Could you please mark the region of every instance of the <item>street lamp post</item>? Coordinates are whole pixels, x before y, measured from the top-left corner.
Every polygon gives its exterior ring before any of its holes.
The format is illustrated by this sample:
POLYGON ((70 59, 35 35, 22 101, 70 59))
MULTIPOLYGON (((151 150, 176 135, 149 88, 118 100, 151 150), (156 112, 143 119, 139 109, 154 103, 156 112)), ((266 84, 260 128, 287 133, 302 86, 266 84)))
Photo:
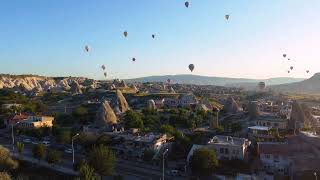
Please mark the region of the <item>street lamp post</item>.
MULTIPOLYGON (((15 143, 14 130, 14 125, 12 122, 11 127, 11 131, 12 141, 12 145, 13 153, 15 149, 14 146, 15 148, 15 143)), ((17 122, 15 125, 19 124, 21 122, 17 122)))
POLYGON ((167 148, 163 153, 162 155, 163 157, 162 161, 163 160, 162 164, 163 166, 163 176, 162 180, 164 180, 165 172, 164 174, 165 170, 164 172, 165 167, 164 162, 164 158, 165 154, 169 151, 168 150, 167 148))
POLYGON ((12 149, 14 153, 14 146, 15 142, 14 135, 13 124, 11 124, 11 129, 12 143, 12 149))
POLYGON ((317 180, 317 174, 318 173, 314 172, 315 179, 317 180))
POLYGON ((75 140, 78 135, 79 137, 79 133, 78 133, 72 137, 72 161, 74 165, 74 158, 75 160, 74 155, 74 140, 75 140))

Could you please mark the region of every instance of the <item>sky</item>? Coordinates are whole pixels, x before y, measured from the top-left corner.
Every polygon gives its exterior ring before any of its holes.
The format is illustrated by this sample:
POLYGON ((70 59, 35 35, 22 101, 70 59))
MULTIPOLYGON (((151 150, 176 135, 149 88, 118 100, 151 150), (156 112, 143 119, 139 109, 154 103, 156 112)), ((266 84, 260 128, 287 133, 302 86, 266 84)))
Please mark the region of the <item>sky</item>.
POLYGON ((106 66, 109 79, 116 78, 131 78, 156 75, 191 74, 199 75, 244 78, 299 77, 307 78, 320 71, 320 23, 319 18, 320 0, 271 0, 265 1, 243 0, 190 0, 189 9, 184 6, 184 0, 58 0, 51 1, 36 0, 0 0, 0 73, 17 74, 35 74, 49 76, 82 76, 97 79, 103 79, 102 63, 106 66), (195 65, 195 70, 191 73, 187 67, 191 63, 195 65), (88 54, 83 49, 87 44, 92 48, 88 54), (125 30, 129 33, 127 39, 122 35, 125 30), (230 19, 226 22, 224 15, 230 14, 230 19), (290 66, 294 67, 293 72, 287 73, 290 66), (151 34, 156 34, 156 39, 151 38, 151 34), (283 58, 284 52, 290 60, 283 58), (131 61, 132 57, 136 57, 136 62, 131 61), (305 72, 310 69, 310 73, 305 72))

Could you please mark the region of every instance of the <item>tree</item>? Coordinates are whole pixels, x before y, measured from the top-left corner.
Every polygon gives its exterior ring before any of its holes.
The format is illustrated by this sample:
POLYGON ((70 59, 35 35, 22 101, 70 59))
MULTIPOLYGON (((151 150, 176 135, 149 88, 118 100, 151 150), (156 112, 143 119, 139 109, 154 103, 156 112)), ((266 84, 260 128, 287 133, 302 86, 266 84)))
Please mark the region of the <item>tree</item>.
POLYGON ((92 151, 90 152, 88 160, 90 166, 94 168, 97 173, 101 176, 109 176, 113 174, 115 162, 116 162, 116 158, 114 153, 105 146, 104 145, 100 145, 95 147, 94 147, 92 151))
POLYGON ((79 172, 80 180, 95 180, 96 178, 94 176, 94 169, 91 167, 86 163, 85 163, 81 165, 79 172))
POLYGON ((10 151, 6 148, 4 148, 4 147, 0 145, 0 171, 6 170, 10 170, 17 169, 19 164, 18 163, 17 161, 13 160, 10 154, 10 151))
POLYGON ((11 180, 11 176, 6 172, 0 172, 0 179, 3 180, 11 180))
POLYGON ((52 165, 53 165, 57 164, 61 162, 61 152, 54 150, 50 150, 52 151, 49 151, 47 158, 47 162, 52 165))
POLYGON ((192 173, 199 176, 207 176, 211 175, 215 168, 218 167, 218 160, 217 160, 215 152, 213 150, 205 148, 201 148, 196 150, 195 150, 192 157, 191 156, 190 166, 192 170, 192 173))
POLYGON ((24 149, 24 144, 21 142, 17 142, 16 145, 17 150, 19 154, 20 155, 21 155, 24 149))
POLYGON ((58 143, 67 144, 65 143, 70 143, 71 139, 71 131, 66 129, 59 129, 56 135, 56 140, 58 143))
POLYGON ((140 114, 137 112, 130 110, 126 112, 126 117, 125 115, 126 123, 126 127, 129 128, 138 128, 142 129, 144 126, 144 125, 141 114, 140 114))
POLYGON ((39 160, 39 161, 45 158, 46 153, 46 149, 44 145, 42 144, 38 144, 34 146, 32 150, 33 156, 35 158, 39 160))
POLYGON ((82 124, 86 124, 88 121, 88 111, 85 107, 81 106, 77 107, 73 112, 74 113, 72 113, 75 118, 75 119, 80 120, 78 121, 82 124))
POLYGON ((224 127, 220 125, 215 128, 215 129, 218 134, 220 134, 224 133, 224 127))
POLYGON ((174 135, 176 130, 173 126, 165 124, 161 126, 160 129, 161 132, 166 134, 170 136, 173 136, 174 135))
POLYGON ((149 162, 152 160, 155 154, 155 151, 152 149, 146 149, 145 151, 144 149, 143 159, 144 161, 149 162))

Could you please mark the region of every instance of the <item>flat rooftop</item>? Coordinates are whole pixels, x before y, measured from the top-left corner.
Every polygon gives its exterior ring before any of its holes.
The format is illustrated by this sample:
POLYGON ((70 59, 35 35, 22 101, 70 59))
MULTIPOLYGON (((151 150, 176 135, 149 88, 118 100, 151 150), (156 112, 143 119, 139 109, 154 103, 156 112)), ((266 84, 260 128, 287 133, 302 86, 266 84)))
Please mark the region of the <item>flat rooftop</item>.
POLYGON ((252 127, 248 127, 248 129, 256 130, 267 131, 273 128, 265 126, 250 126, 252 127))
POLYGON ((104 132, 107 134, 121 138, 119 137, 121 137, 125 139, 127 141, 132 141, 141 142, 150 143, 157 140, 158 139, 164 136, 160 134, 155 134, 151 133, 143 135, 139 135, 133 134, 126 132, 117 133, 111 132, 104 132))
POLYGON ((248 142, 248 140, 244 138, 240 138, 228 136, 216 135, 218 136, 215 136, 209 140, 208 145, 212 144, 216 144, 233 145, 237 145, 242 146, 247 140, 248 142))

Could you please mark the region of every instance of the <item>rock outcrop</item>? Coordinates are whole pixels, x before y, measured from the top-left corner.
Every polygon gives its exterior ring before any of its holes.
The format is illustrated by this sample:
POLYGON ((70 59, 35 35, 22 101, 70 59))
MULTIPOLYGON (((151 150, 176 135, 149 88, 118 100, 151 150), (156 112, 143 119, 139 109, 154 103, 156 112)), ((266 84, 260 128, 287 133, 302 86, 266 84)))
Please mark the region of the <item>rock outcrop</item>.
POLYGON ((31 92, 29 93, 38 92, 55 92, 70 91, 72 84, 76 83, 77 84, 75 89, 76 89, 79 94, 79 90, 77 86, 85 88, 89 87, 93 88, 97 88, 97 84, 95 80, 85 78, 77 77, 57 77, 55 78, 47 77, 32 75, 2 75, 4 74, 0 75, 0 89, 17 89, 24 92, 31 92))
POLYGON ((76 81, 74 81, 71 85, 71 93, 74 94, 82 94, 82 90, 78 82, 76 81))
POLYGON ((257 101, 252 101, 250 102, 249 102, 248 106, 248 110, 250 119, 254 119, 258 117, 260 115, 260 111, 259 106, 257 101))
POLYGON ((115 79, 113 82, 113 85, 117 88, 127 88, 127 85, 124 80, 115 79))
POLYGON ((125 113, 128 109, 129 111, 129 106, 125 98, 120 90, 116 90, 116 106, 120 109, 118 110, 122 113, 125 113))
POLYGON ((228 113, 237 113, 239 111, 239 107, 237 103, 234 99, 235 98, 229 97, 226 102, 224 108, 224 110, 228 113))
POLYGON ((117 124, 117 117, 113 110, 107 101, 104 101, 101 105, 101 106, 98 112, 96 121, 95 122, 95 126, 100 128, 105 127, 111 126, 115 124, 117 124))
POLYGON ((169 89, 169 93, 174 93, 172 94, 176 93, 174 89, 171 87, 169 89))
POLYGON ((149 99, 151 100, 148 100, 147 104, 147 108, 151 110, 155 110, 156 108, 155 101, 153 99, 149 99))
POLYGON ((295 127, 298 128, 298 127, 301 128, 302 124, 307 125, 309 125, 315 122, 315 120, 313 117, 309 108, 306 104, 300 104, 297 100, 293 101, 292 106, 291 116, 290 117, 289 124, 288 124, 290 128, 294 129, 295 127))

